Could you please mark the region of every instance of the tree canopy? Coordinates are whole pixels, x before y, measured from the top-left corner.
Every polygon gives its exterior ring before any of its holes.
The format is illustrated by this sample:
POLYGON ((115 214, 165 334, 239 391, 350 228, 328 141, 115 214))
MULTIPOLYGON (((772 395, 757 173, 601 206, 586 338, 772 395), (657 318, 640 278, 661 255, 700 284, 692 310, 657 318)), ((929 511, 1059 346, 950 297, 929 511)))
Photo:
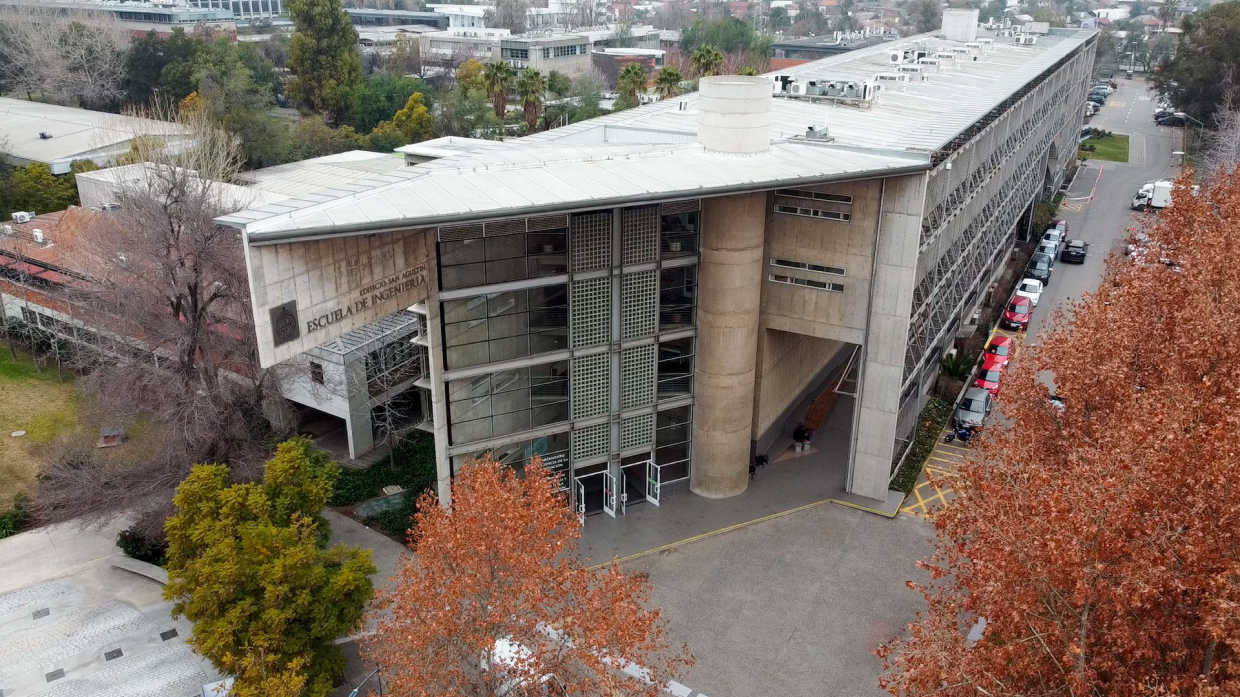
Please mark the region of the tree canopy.
POLYGON ((375 572, 368 550, 339 545, 324 550, 327 528, 320 515, 330 495, 338 470, 326 452, 315 450, 309 438, 298 438, 282 443, 266 466, 263 483, 229 484, 229 468, 224 465, 198 465, 178 488, 174 500, 178 512, 167 520, 169 582, 163 594, 175 603, 172 614, 194 621, 193 647, 221 671, 236 676, 232 694, 242 697, 322 697, 331 691, 334 679, 343 674, 344 658, 332 641, 356 627, 373 592, 369 576, 375 572))
POLYGON ((733 16, 724 16, 710 20, 696 19, 693 24, 681 30, 679 49, 690 54, 701 46, 710 45, 725 53, 752 50, 760 40, 761 36, 750 23, 733 16))
POLYGON ((292 102, 305 111, 322 113, 332 125, 342 122, 348 112, 350 95, 362 76, 361 62, 357 49, 358 36, 349 17, 341 7, 340 0, 289 0, 287 8, 295 28, 288 50, 288 66, 294 77, 287 82, 287 94, 292 102))
POLYGON ((581 523, 558 491, 557 478, 534 457, 519 476, 512 468, 494 461, 489 453, 476 461, 467 461, 453 482, 451 510, 440 506, 428 490, 419 501, 409 544, 416 554, 403 557, 395 583, 379 593, 378 630, 364 645, 365 656, 383 666, 384 683, 394 694, 423 697, 457 697, 508 694, 514 683, 535 684, 543 675, 554 674, 566 685, 568 694, 649 696, 661 695, 666 682, 692 662, 684 647, 671 647, 661 611, 647 608, 648 586, 639 576, 613 566, 597 571, 587 570, 576 549, 581 523), (500 638, 529 650, 529 659, 503 668, 487 665, 487 657, 500 638), (647 667, 652 683, 646 684, 614 670, 616 657, 647 667))
POLYGON ((1178 108, 1206 123, 1226 100, 1234 97, 1234 92, 1240 84, 1240 4, 1228 2, 1216 4, 1203 11, 1185 16, 1181 25, 1182 32, 1174 57, 1165 63, 1154 77, 1155 86, 1161 92, 1168 95, 1178 108))
POLYGON ((996 426, 952 483, 961 498, 945 507, 935 522, 937 538, 929 585, 920 587, 929 604, 905 637, 880 649, 886 665, 884 685, 893 695, 950 697, 1096 695, 1119 697, 1236 695, 1240 691, 1240 554, 1233 542, 1240 527, 1240 500, 1233 496, 1240 439, 1240 366, 1230 349, 1240 330, 1225 318, 1240 298, 1240 173, 1233 162, 1223 175, 1202 184, 1198 197, 1188 192, 1189 175, 1178 178, 1171 205, 1143 223, 1152 244, 1132 257, 1111 255, 1099 289, 1053 315, 1052 329, 1015 359, 1006 372, 998 405, 1010 427, 996 426), (981 640, 970 647, 963 631, 979 616, 987 620, 981 640), (1051 371, 1061 406, 1052 405, 1042 372, 1051 371))

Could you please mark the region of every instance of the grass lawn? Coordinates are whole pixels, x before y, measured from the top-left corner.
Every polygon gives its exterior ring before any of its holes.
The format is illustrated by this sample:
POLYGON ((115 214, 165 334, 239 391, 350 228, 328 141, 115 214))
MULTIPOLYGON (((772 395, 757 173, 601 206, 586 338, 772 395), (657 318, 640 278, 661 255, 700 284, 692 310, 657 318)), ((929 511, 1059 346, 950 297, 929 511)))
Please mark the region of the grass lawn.
POLYGON ((1090 159, 1094 159, 1127 163, 1129 158, 1129 135, 1112 135, 1104 138, 1090 137, 1080 144, 1082 148, 1090 145, 1094 146, 1094 151, 1086 153, 1090 159))
POLYGON ((42 366, 42 372, 37 372, 30 356, 19 351, 15 361, 7 346, 0 346, 0 511, 7 509, 16 493, 31 489, 38 471, 38 462, 29 449, 36 444, 49 442, 57 435, 76 428, 79 402, 72 374, 66 370, 63 383, 59 381, 54 363, 42 366), (12 438, 9 433, 24 429, 27 433, 24 437, 12 438))

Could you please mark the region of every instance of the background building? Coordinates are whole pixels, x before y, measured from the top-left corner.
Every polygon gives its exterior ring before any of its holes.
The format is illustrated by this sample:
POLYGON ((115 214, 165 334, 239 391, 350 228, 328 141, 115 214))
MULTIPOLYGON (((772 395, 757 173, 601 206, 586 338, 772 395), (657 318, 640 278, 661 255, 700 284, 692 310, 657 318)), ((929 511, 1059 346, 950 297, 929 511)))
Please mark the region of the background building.
POLYGON ((1035 38, 978 36, 975 11, 946 11, 942 31, 874 46, 759 77, 708 78, 697 93, 396 170, 342 192, 261 206, 218 219, 242 230, 250 257, 256 321, 264 363, 280 362, 406 307, 425 307, 431 413, 443 488, 466 457, 490 450, 517 467, 535 453, 557 469, 579 510, 612 514, 683 488, 718 499, 744 491, 753 454, 786 450, 793 412, 811 394, 838 393, 815 444, 841 453, 836 471, 848 494, 886 503, 890 481, 938 370, 938 358, 1011 251, 1020 221, 1039 197, 1056 190, 1072 157, 1094 57, 1095 31, 1055 30, 1035 38))

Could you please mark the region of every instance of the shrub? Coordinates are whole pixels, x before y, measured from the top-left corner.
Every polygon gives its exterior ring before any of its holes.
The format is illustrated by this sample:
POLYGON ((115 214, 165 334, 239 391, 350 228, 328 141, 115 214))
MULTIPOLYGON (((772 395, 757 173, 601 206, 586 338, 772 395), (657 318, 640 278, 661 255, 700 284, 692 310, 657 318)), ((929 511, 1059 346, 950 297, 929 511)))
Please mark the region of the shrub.
POLYGON ((0 539, 8 537, 20 532, 29 521, 29 516, 27 508, 28 498, 25 493, 17 493, 10 508, 0 513, 0 539))
POLYGON ((919 418, 915 438, 908 454, 892 482, 891 487, 907 494, 913 490, 920 475, 925 462, 937 443, 938 439, 949 419, 952 411, 952 404, 933 397, 923 410, 919 418))
POLYGON ((383 458, 364 470, 341 469, 328 505, 339 506, 350 506, 380 495, 382 488, 394 484, 403 487, 414 499, 424 489, 434 483, 437 477, 436 471, 433 436, 419 432, 400 440, 393 449, 392 454, 383 458))
POLYGON ((152 540, 131 528, 122 531, 118 534, 116 544, 127 557, 162 567, 166 564, 167 542, 163 540, 152 540))

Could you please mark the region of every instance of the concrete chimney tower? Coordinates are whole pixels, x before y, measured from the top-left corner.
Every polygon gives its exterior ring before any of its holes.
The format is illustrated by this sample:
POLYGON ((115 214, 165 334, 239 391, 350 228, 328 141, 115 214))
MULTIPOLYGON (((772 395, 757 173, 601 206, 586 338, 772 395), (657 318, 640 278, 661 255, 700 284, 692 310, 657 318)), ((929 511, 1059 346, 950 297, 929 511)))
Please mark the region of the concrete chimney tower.
POLYGON ((978 28, 979 10, 975 9, 945 9, 942 13, 942 22, 941 31, 944 38, 951 41, 964 42, 971 42, 976 41, 978 28))
POLYGON ((697 141, 708 151, 736 154, 754 154, 768 151, 770 147, 770 117, 772 96, 771 83, 768 78, 749 76, 716 76, 702 78, 699 82, 699 97, 697 105, 699 113, 697 141))

